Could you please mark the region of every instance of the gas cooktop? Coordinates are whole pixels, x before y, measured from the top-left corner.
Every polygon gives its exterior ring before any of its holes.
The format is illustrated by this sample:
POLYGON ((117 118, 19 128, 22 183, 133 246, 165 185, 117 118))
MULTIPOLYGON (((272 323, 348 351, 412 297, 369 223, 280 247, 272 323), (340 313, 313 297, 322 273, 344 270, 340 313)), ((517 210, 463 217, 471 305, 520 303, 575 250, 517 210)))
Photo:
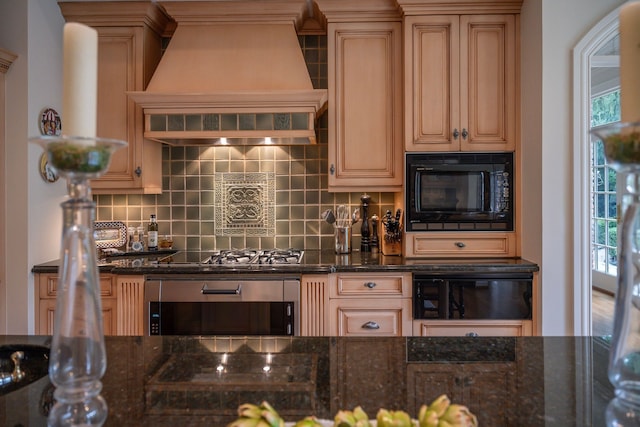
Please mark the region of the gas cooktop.
POLYGON ((158 265, 205 265, 209 264, 216 265, 227 265, 238 266, 243 265, 266 264, 293 265, 300 264, 305 251, 294 249, 269 249, 265 250, 251 249, 235 249, 231 250, 209 251, 180 251, 176 253, 158 260, 158 265))

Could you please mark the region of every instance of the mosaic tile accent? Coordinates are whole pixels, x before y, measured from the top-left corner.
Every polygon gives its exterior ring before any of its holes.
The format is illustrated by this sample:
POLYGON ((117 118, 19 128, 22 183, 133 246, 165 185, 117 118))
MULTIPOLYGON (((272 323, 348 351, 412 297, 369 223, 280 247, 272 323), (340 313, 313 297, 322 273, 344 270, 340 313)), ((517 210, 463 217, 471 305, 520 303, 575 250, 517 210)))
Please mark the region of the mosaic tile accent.
POLYGON ((267 237, 275 235, 275 174, 271 172, 237 173, 217 173, 214 178, 214 226, 215 234, 221 236, 254 236, 267 237))

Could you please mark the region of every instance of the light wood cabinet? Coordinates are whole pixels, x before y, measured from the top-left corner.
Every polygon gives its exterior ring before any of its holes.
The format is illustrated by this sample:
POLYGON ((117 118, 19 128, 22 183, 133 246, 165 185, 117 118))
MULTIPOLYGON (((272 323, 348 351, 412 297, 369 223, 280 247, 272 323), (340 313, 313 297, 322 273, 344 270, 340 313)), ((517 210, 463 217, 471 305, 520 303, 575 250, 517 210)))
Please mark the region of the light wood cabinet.
MULTIPOLYGON (((144 276, 128 276, 108 274, 100 274, 100 288, 103 319, 103 329, 105 335, 143 335, 143 320, 144 276)), ((36 334, 53 335, 54 321, 58 284, 58 273, 39 273, 35 275, 36 293, 36 312, 35 316, 36 334)))
POLYGON ((304 275, 301 277, 300 320, 300 332, 301 336, 325 336, 329 335, 328 314, 329 304, 329 274, 318 274, 316 275, 304 275))
POLYGON ((414 320, 413 325, 413 335, 416 336, 532 336, 532 320, 475 320, 471 321, 457 320, 414 320))
POLYGON ((116 312, 117 318, 117 335, 128 335, 141 336, 144 332, 144 276, 126 276, 118 275, 116 278, 116 286, 117 308, 116 312))
MULTIPOLYGON (((36 305, 35 316, 36 334, 45 335, 53 335, 57 293, 58 287, 58 277, 57 273, 41 273, 35 275, 36 293, 36 305)), ((100 288, 103 323, 103 330, 105 335, 116 335, 117 329, 117 317, 116 313, 117 309, 116 288, 116 276, 109 274, 100 274, 100 288)))
POLYGON ((404 18, 405 96, 405 151, 514 151, 516 146, 518 114, 517 79, 517 14, 443 15, 410 15, 404 18))
POLYGON ((513 257, 517 255, 516 232, 409 232, 404 235, 405 256, 409 258, 430 258, 451 257, 482 258, 513 257))
POLYGON ((329 191, 368 191, 373 187, 378 191, 398 192, 402 190, 403 177, 402 106, 402 34, 400 17, 392 2, 373 2, 363 5, 361 1, 351 0, 319 0, 318 5, 327 18, 328 62, 329 143, 328 148, 328 165, 329 169, 328 186, 329 191), (368 7, 376 8, 368 11, 368 7))
POLYGON ((329 335, 336 336, 412 336, 412 309, 411 286, 411 273, 397 273, 373 272, 371 273, 337 273, 329 276, 329 335))
POLYGON ((98 90, 97 133, 99 137, 127 140, 128 146, 119 150, 113 155, 109 171, 102 177, 91 182, 93 194, 112 194, 133 193, 158 194, 162 192, 162 147, 160 143, 143 139, 143 111, 127 95, 127 91, 141 91, 145 89, 161 57, 161 36, 170 18, 154 3, 139 1, 126 2, 60 2, 59 6, 66 20, 84 23, 95 28, 98 33, 98 90))

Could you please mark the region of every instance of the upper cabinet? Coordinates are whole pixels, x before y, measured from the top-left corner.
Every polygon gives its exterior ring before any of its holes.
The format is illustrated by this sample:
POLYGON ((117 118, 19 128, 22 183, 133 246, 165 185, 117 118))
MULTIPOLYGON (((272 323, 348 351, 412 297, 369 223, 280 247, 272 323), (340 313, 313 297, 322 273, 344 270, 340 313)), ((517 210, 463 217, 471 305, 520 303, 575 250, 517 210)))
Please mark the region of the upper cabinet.
POLYGON ((92 181, 92 191, 96 194, 115 194, 128 193, 157 194, 162 192, 162 147, 160 143, 143 139, 143 111, 126 94, 130 91, 141 91, 145 89, 160 59, 162 51, 162 34, 170 19, 155 2, 141 1, 115 2, 60 2, 59 6, 66 21, 78 22, 94 27, 98 33, 98 91, 97 136, 105 138, 113 138, 127 141, 129 146, 114 153, 109 170, 103 177, 92 181))
MULTIPOLYGON (((405 10, 404 26, 405 94, 405 151, 512 151, 516 149, 518 132, 517 71, 517 35, 518 14, 495 13, 497 11, 519 11, 520 2, 491 2, 493 6, 482 6, 482 1, 474 2, 475 10, 481 10, 483 14, 442 14, 442 8, 431 9, 432 1, 397 0, 405 10)), ((453 13, 461 6, 451 1, 448 6, 453 13)))
POLYGON ((378 191, 401 191, 403 179, 402 104, 402 28, 400 16, 394 3, 390 0, 363 2, 359 0, 316 0, 327 21, 329 106, 328 191, 369 191, 373 186, 378 191))

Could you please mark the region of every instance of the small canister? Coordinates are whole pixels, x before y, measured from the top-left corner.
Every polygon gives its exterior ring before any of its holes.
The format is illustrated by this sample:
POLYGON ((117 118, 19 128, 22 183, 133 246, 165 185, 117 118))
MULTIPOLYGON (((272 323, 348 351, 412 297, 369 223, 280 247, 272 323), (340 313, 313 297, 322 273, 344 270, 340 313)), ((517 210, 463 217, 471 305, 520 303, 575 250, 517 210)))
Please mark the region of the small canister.
POLYGON ((335 227, 334 231, 335 239, 335 250, 336 254, 346 254, 351 252, 351 248, 352 230, 350 226, 346 226, 344 227, 335 227))

